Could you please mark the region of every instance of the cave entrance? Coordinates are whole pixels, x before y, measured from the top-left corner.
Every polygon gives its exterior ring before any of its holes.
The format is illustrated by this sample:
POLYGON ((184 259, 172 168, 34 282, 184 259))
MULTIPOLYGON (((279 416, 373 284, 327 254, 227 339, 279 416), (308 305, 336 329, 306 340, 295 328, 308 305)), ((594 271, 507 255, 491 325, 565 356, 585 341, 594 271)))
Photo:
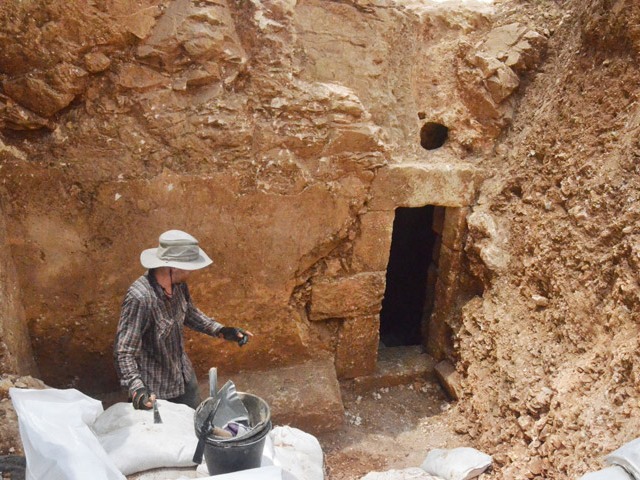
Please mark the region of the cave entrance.
POLYGON ((428 205, 415 208, 399 207, 395 211, 390 252, 386 275, 386 286, 380 314, 380 336, 381 346, 390 347, 426 344, 427 328, 422 328, 430 317, 433 306, 433 293, 436 281, 436 269, 433 264, 433 253, 438 235, 432 229, 435 207, 428 205))

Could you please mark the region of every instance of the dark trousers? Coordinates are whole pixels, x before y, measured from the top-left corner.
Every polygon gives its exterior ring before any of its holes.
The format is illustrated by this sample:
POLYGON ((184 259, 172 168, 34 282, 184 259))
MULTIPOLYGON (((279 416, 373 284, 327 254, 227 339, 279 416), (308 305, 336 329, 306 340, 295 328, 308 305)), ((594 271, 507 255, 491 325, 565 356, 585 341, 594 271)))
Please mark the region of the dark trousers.
POLYGON ((167 400, 176 403, 184 404, 194 409, 196 409, 200 404, 202 400, 201 399, 197 378, 195 372, 192 371, 190 380, 185 384, 185 392, 181 395, 177 397, 167 400))

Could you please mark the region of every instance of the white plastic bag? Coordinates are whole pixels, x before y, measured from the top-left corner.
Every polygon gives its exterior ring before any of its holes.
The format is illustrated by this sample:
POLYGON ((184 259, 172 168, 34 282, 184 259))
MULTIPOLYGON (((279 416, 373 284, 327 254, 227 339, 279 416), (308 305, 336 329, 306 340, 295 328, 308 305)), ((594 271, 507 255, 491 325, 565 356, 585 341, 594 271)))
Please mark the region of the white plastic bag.
POLYGON ((415 467, 399 470, 391 470, 383 472, 370 472, 360 479, 362 480, 441 480, 429 474, 421 468, 415 467))
POLYGON ((299 480, 323 480, 324 476, 323 461, 323 454, 322 449, 316 437, 301 430, 287 426, 279 426, 274 428, 269 434, 273 445, 273 464, 280 467, 294 476, 299 480))
POLYGON ((9 392, 18 417, 20 433, 27 461, 26 480, 124 480, 125 478, 108 456, 88 426, 103 410, 101 402, 91 398, 74 389, 63 390, 53 389, 36 390, 11 388, 9 392))
POLYGON ((200 480, 287 480, 291 478, 279 467, 273 466, 262 467, 253 469, 249 469, 231 473, 223 474, 203 478, 200 480))
POLYGON ((606 464, 618 466, 622 467, 636 479, 640 478, 640 438, 636 438, 622 446, 605 457, 606 464))
MULTIPOLYGON (((268 466, 225 474, 210 476, 207 473, 201 474, 199 467, 197 471, 197 478, 201 480, 293 480, 286 476, 286 472, 283 472, 281 468, 272 466, 268 466)), ((187 476, 181 475, 179 470, 174 469, 160 469, 141 474, 135 478, 138 480, 187 480, 195 478, 191 474, 187 476)))
POLYGON ((579 480, 634 480, 622 467, 617 466, 613 466, 598 471, 589 473, 579 478, 579 480))
POLYGON ((194 467, 192 460, 198 442, 194 428, 194 409, 185 405, 172 403, 164 400, 157 400, 158 409, 163 422, 159 424, 154 424, 152 410, 134 410, 130 403, 116 403, 97 418, 92 427, 100 443, 122 473, 126 475, 154 468, 169 467, 194 467))
POLYGON ((442 478, 445 480, 470 480, 482 474, 492 463, 492 458, 488 455, 470 447, 461 447, 448 450, 444 449, 435 449, 430 452, 420 467, 428 473, 442 478))

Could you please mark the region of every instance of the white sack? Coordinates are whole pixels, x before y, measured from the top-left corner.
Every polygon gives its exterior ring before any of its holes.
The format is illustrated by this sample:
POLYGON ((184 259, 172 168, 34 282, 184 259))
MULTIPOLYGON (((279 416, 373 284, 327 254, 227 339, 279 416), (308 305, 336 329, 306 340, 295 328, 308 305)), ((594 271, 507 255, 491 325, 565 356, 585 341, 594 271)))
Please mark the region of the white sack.
POLYGON ((289 426, 279 426, 272 429, 269 435, 273 445, 273 465, 282 467, 282 469, 290 473, 299 480, 324 480, 323 455, 322 449, 318 441, 314 436, 303 431, 289 426))
POLYGON ((614 465, 622 467, 633 476, 632 477, 636 479, 640 479, 640 438, 637 438, 625 444, 605 457, 606 463, 613 466, 614 465))
POLYGON ((482 474, 492 463, 492 458, 488 455, 470 447, 461 447, 448 450, 444 449, 435 449, 430 452, 421 466, 422 469, 431 474, 442 478, 445 480, 470 480, 482 474))
MULTIPOLYGON (((259 480, 291 480, 279 467, 268 466, 255 469, 251 469, 227 474, 223 474, 215 476, 209 476, 208 474, 192 476, 191 474, 184 476, 184 470, 180 471, 176 469, 166 469, 156 470, 136 476, 137 480, 189 480, 195 478, 202 480, 248 480, 252 479, 259 480)), ((198 473, 200 472, 200 468, 197 469, 198 473)))
POLYGON ((384 472, 370 472, 359 480, 441 480, 429 474, 421 468, 415 467, 399 470, 391 470, 384 472))
POLYGON ((194 409, 182 404, 177 404, 163 400, 157 400, 158 408, 163 423, 154 425, 153 410, 135 410, 130 403, 117 403, 109 408, 97 418, 92 427, 100 443, 123 474, 128 475, 153 468, 170 467, 194 467, 192 460, 198 442, 194 428, 194 409))
POLYGON ((634 480, 622 467, 617 466, 613 466, 598 471, 589 473, 579 478, 579 480, 634 480))
POLYGON ((231 473, 205 477, 200 480, 287 480, 291 478, 279 467, 273 466, 267 466, 254 469, 249 469, 231 473))
POLYGON ((124 476, 119 472, 88 426, 104 411, 101 402, 91 398, 74 389, 61 390, 57 389, 31 390, 11 388, 9 392, 18 417, 21 438, 27 462, 26 480, 124 480, 124 476))

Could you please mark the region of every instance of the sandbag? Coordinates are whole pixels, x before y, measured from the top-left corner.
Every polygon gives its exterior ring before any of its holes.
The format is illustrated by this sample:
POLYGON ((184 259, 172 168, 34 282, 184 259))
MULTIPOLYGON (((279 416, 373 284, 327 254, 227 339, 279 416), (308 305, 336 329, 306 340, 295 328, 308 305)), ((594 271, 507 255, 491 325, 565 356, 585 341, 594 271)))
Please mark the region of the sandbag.
POLYGON ((301 430, 287 426, 280 426, 274 428, 269 434, 273 448, 273 464, 292 474, 299 480, 324 480, 323 455, 322 449, 316 437, 301 430))
POLYGON ((461 447, 448 450, 446 449, 435 449, 430 452, 420 467, 428 473, 440 477, 445 480, 470 480, 482 474, 492 463, 492 458, 488 455, 470 447, 461 447))
MULTIPOLYGON (((232 473, 213 476, 199 474, 197 477, 200 480, 292 480, 280 467, 269 466, 255 469, 250 469, 232 473)), ((164 469, 141 474, 135 478, 138 480, 188 480, 194 478, 191 476, 182 476, 176 470, 164 469)))
POLYGON ((290 478, 280 467, 274 466, 269 466, 265 467, 261 467, 256 469, 249 469, 231 473, 217 475, 203 478, 199 480, 290 480, 290 478))
POLYGON ((197 444, 197 439, 193 427, 194 409, 182 404, 177 404, 163 400, 157 400, 158 407, 162 420, 161 424, 154 424, 152 410, 135 410, 130 403, 118 403, 105 410, 95 421, 91 427, 103 448, 123 474, 128 475, 153 468, 170 467, 194 467, 192 460, 197 444))
POLYGON ((391 470, 384 472, 370 472, 359 480, 442 480, 437 477, 431 475, 421 468, 415 467, 397 470, 391 470))
POLYGON ((27 461, 26 480, 126 480, 107 454, 88 426, 104 411, 101 402, 91 398, 74 389, 61 390, 57 389, 36 390, 11 388, 9 393, 18 417, 21 438, 27 461))
POLYGON ((615 466, 619 466, 623 468, 635 479, 640 479, 640 438, 636 438, 622 446, 605 457, 605 462, 610 465, 615 466))
POLYGON ((598 471, 589 473, 579 478, 579 480, 634 480, 622 467, 617 466, 613 466, 598 471))

